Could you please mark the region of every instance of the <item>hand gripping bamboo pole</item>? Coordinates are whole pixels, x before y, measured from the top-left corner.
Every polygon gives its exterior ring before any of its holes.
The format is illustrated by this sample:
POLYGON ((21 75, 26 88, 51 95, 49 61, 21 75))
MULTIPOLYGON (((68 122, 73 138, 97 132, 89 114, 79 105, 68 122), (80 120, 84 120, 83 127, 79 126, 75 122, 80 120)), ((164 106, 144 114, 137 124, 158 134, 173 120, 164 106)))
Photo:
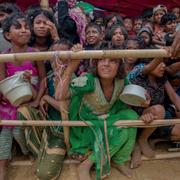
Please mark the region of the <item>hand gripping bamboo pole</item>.
MULTIPOLYGON (((73 126, 79 127, 80 126, 87 126, 90 124, 93 126, 89 121, 85 121, 88 123, 84 123, 86 122, 75 120, 77 121, 53 121, 35 120, 22 121, 20 120, 0 120, 0 126, 62 126, 66 127, 73 126)), ((167 119, 165 120, 161 119, 159 120, 155 120, 149 124, 145 124, 142 120, 120 120, 116 122, 112 125, 110 126, 123 127, 131 127, 148 128, 160 126, 167 126, 171 125, 180 124, 180 119, 167 119)), ((107 125, 108 127, 108 124, 107 125)))
MULTIPOLYGON (((165 57, 169 57, 169 55, 166 50, 162 49, 154 49, 148 50, 150 49, 146 50, 85 50, 76 52, 70 51, 58 51, 38 52, 28 52, 22 53, 4 54, 0 54, 0 62, 7 62, 18 61, 22 61, 28 58, 29 60, 34 61, 39 61, 51 59, 53 58, 55 54, 58 55, 61 60, 65 60, 70 59, 74 60, 81 59, 97 59, 108 58, 112 59, 119 58, 131 57, 144 58, 153 58, 157 57, 161 58, 165 57)), ((179 58, 180 56, 180 50, 179 52, 179 58)))

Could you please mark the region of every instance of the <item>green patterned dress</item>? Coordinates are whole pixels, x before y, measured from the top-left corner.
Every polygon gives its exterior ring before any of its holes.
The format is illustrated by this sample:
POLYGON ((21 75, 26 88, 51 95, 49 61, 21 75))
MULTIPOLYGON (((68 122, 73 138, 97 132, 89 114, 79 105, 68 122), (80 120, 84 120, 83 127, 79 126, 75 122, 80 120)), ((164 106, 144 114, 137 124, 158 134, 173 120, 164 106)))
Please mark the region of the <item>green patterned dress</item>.
POLYGON ((120 119, 127 120, 134 120, 139 118, 136 112, 131 109, 119 99, 120 93, 121 95, 124 85, 129 83, 124 80, 115 79, 114 84, 114 88, 112 97, 110 101, 107 101, 105 97, 98 78, 91 74, 87 74, 86 76, 82 76, 75 79, 71 82, 70 86, 72 98, 71 99, 69 117, 71 121, 76 120, 85 121, 89 121, 89 127, 72 127, 70 130, 70 138, 71 148, 68 153, 71 155, 76 154, 80 154, 85 156, 96 164, 96 178, 99 179, 109 174, 110 172, 110 160, 120 165, 124 164, 125 162, 129 160, 131 152, 132 152, 136 137, 136 128, 120 128, 111 125, 120 119))

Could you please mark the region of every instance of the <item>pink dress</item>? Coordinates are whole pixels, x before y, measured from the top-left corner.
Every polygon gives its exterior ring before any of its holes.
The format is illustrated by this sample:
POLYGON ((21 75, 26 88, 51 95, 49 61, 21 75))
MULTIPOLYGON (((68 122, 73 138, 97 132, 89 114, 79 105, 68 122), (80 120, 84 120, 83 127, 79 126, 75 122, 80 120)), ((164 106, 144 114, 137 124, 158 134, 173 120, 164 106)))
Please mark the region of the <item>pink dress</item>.
MULTIPOLYGON (((22 65, 19 66, 14 64, 15 63, 9 62, 5 63, 6 71, 7 78, 8 77, 12 76, 18 72, 27 70, 31 70, 32 72, 32 77, 37 78, 38 78, 38 73, 37 68, 33 65, 31 61, 27 60, 25 60, 22 65)), ((6 100, 1 100, 0 109, 0 119, 3 120, 14 120, 18 119, 16 117, 17 109, 18 107, 13 106, 9 101, 5 99, 6 100)), ((37 87, 38 85, 38 81, 33 84, 33 85, 37 87)), ((9 49, 4 53, 9 53, 12 51, 9 49)), ((30 52, 33 50, 30 48, 29 47, 28 52, 30 52)))

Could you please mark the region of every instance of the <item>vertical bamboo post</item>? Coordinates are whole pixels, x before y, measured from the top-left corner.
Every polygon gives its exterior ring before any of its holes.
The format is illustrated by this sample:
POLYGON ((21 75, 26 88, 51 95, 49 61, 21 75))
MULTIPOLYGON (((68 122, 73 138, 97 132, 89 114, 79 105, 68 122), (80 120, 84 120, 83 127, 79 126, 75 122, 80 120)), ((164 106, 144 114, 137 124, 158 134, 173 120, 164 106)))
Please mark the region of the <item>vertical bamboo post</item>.
MULTIPOLYGON (((69 115, 68 117, 68 112, 69 100, 63 100, 65 101, 60 101, 60 110, 62 121, 68 121, 69 115)), ((66 145, 67 150, 69 150, 70 146, 69 137, 69 127, 63 127, 64 135, 64 141, 66 145)))
POLYGON ((40 0, 40 7, 45 10, 48 10, 49 8, 49 0, 40 0))

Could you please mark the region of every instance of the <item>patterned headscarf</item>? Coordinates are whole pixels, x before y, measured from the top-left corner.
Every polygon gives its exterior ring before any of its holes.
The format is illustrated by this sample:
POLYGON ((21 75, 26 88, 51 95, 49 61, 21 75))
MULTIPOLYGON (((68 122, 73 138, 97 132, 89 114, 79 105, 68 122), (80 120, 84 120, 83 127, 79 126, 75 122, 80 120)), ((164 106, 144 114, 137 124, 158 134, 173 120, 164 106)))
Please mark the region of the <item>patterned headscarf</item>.
MULTIPOLYGON (((76 0, 67 0, 68 5, 69 9, 69 16, 75 21, 77 29, 77 33, 78 33, 80 39, 80 43, 83 44, 85 43, 85 29, 87 24, 87 20, 85 15, 82 10, 83 9, 81 9, 78 7, 76 7, 76 0)), ((58 18, 58 14, 56 11, 55 16, 57 20, 58 18)))
POLYGON ((157 5, 157 6, 153 8, 153 15, 158 11, 164 11, 166 15, 167 11, 167 7, 163 5, 157 5))

